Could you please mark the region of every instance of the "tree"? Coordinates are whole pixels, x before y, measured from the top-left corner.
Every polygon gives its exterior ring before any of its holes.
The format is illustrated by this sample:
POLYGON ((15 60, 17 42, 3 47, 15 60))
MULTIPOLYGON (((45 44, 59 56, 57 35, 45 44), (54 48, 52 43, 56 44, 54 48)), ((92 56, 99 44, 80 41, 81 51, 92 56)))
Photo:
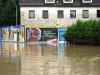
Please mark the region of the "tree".
MULTIPOLYGON (((3 9, 1 10, 0 14, 2 14, 0 15, 0 25, 16 25, 16 8, 13 2, 12 2, 12 0, 2 0, 0 4, 0 8, 3 9)), ((19 10, 19 6, 18 6, 18 0, 14 0, 18 7, 18 10, 19 10)), ((19 14, 19 11, 18 11, 18 14, 19 14)), ((19 16, 19 15, 18 15, 19 16)), ((19 18, 18 19, 19 19, 19 18)))

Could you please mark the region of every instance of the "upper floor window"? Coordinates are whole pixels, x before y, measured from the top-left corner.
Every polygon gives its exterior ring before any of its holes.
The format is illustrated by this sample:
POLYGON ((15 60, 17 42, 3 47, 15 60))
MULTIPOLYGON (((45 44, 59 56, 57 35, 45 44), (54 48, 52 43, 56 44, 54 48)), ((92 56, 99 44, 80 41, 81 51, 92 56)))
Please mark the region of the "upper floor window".
POLYGON ((45 0, 45 3, 55 3, 55 0, 45 0))
POLYGON ((100 10, 97 10, 97 18, 100 18, 100 10))
POLYGON ((84 17, 82 18, 89 18, 89 10, 83 10, 82 16, 84 17))
POLYGON ((73 0, 63 0, 64 3, 73 3, 73 0))
POLYGON ((76 18, 76 10, 70 10, 70 18, 76 18))
POLYGON ((29 10, 29 16, 30 20, 31 18, 35 18, 35 11, 33 10, 29 10))
POLYGON ((92 3, 92 0, 83 0, 83 3, 92 3))
POLYGON ((58 18, 64 18, 64 14, 63 10, 58 10, 58 18))
POLYGON ((48 10, 43 10, 42 17, 42 18, 47 19, 49 17, 48 10))

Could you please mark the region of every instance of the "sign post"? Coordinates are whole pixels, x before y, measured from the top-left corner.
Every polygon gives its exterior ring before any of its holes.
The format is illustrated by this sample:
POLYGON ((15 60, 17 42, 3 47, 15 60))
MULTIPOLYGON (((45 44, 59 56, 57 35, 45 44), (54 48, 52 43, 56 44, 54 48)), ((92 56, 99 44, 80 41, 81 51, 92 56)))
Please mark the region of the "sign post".
POLYGON ((64 36, 64 32, 65 34, 66 30, 65 28, 58 28, 58 42, 60 43, 64 43, 65 41, 64 36))

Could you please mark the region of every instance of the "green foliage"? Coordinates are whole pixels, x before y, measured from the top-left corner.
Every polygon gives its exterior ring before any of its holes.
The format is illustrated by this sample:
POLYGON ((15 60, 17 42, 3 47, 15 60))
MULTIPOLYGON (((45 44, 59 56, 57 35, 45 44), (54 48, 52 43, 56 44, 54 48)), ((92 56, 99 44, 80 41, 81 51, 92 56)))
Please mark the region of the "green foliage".
POLYGON ((100 45, 100 20, 91 20, 93 19, 85 21, 79 20, 78 21, 67 28, 68 29, 66 33, 65 32, 65 36, 66 40, 70 41, 74 41, 72 40, 75 39, 76 43, 80 43, 91 44, 95 44, 100 45))
POLYGON ((19 6, 18 6, 18 0, 0 0, 0 9, 2 9, 0 10, 0 27, 1 25, 15 25, 16 24, 16 6, 14 5, 14 2, 17 4, 17 7, 18 7, 18 20, 19 20, 19 6), (13 1, 15 1, 13 2, 13 1))

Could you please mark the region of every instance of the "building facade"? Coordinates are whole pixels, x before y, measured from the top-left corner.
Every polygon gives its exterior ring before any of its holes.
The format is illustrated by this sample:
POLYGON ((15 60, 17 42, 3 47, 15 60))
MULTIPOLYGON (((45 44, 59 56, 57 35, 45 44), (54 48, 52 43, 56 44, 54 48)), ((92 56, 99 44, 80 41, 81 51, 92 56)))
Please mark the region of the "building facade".
POLYGON ((19 0, 20 8, 20 16, 21 20, 20 18, 21 25, 26 25, 41 26, 63 26, 70 25, 74 22, 76 22, 76 20, 81 19, 81 20, 96 19, 100 19, 100 0, 19 0))

